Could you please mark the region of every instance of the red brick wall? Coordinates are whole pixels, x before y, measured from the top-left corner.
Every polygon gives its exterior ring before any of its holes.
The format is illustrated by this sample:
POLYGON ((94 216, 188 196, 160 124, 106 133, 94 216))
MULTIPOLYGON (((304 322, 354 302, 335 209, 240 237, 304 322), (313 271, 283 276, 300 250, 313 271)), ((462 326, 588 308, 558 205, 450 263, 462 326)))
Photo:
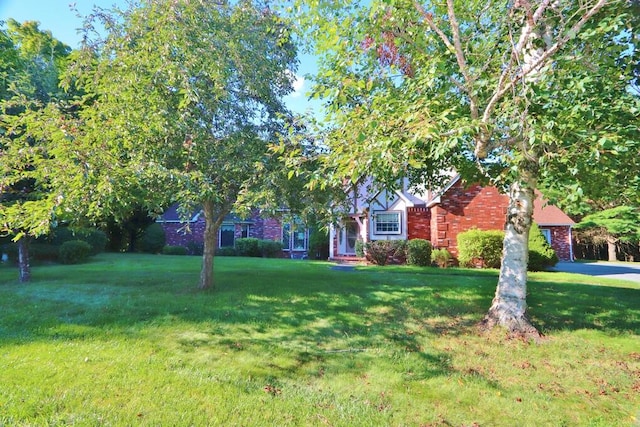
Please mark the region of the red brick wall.
POLYGON ((407 210, 407 239, 409 240, 419 238, 431 241, 431 213, 428 207, 409 207, 407 210))
POLYGON ((277 241, 281 241, 282 237, 282 228, 279 220, 271 218, 265 218, 262 223, 263 226, 261 239, 277 241))
POLYGON ((190 226, 190 231, 185 231, 185 223, 177 223, 173 222, 169 223, 161 223, 162 226, 165 232, 166 240, 166 245, 177 246, 187 246, 191 243, 196 243, 200 244, 203 243, 204 227, 205 227, 204 220, 200 219, 194 223, 189 224, 190 226))
POLYGON ((468 188, 464 188, 461 182, 458 182, 442 196, 440 205, 435 208, 435 224, 432 224, 433 247, 446 248, 457 257, 457 235, 473 227, 483 230, 504 229, 508 200, 508 196, 501 194, 496 187, 482 187, 478 185, 473 185, 468 188))
POLYGON ((543 229, 547 229, 551 231, 551 246, 555 251, 558 257, 562 261, 572 261, 570 227, 568 226, 545 226, 539 228, 543 229))
MULTIPOLYGON (((161 223, 165 232, 167 245, 182 246, 186 246, 191 243, 203 244, 204 228, 205 228, 204 217, 200 216, 196 222, 190 224, 190 232, 184 231, 185 223, 171 222, 161 223)), ((281 241, 282 235, 282 228, 278 219, 269 218, 265 219, 259 216, 259 212, 254 211, 249 219, 253 222, 250 224, 249 237, 254 237, 260 239, 267 239, 277 241, 281 241)), ((240 238, 242 231, 242 224, 236 222, 234 230, 235 238, 240 238)))

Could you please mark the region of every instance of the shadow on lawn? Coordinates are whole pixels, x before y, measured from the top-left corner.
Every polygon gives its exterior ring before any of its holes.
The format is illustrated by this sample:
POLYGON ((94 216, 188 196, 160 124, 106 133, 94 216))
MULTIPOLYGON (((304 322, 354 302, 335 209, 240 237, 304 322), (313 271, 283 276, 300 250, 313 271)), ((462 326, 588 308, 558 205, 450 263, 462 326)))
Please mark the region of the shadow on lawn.
POLYGON ((534 324, 544 333, 551 333, 558 330, 568 330, 589 329, 615 333, 627 333, 640 334, 640 290, 631 288, 565 283, 561 284, 535 281, 529 283, 529 294, 528 298, 529 314, 534 324))
MULTIPOLYGON (((476 334, 474 326, 488 309, 495 289, 496 277, 485 274, 460 276, 429 273, 398 273, 383 270, 333 271, 326 266, 304 269, 220 269, 217 276, 218 289, 210 292, 195 291, 193 285, 197 280, 197 272, 164 272, 150 279, 138 273, 112 271, 91 281, 80 277, 65 277, 61 271, 53 268, 46 284, 0 286, 0 343, 20 344, 35 341, 55 341, 108 340, 110 336, 123 336, 131 340, 146 340, 159 333, 163 336, 155 346, 163 348, 173 357, 192 357, 196 362, 230 354, 250 375, 277 388, 277 378, 290 378, 307 375, 322 377, 325 372, 354 375, 359 379, 368 372, 369 366, 389 366, 390 372, 399 373, 409 382, 457 373, 448 354, 435 348, 432 342, 442 337, 476 334)), ((536 281, 529 284, 529 303, 532 320, 546 335, 558 330, 591 329, 617 333, 639 333, 640 323, 639 291, 633 289, 536 281)), ((499 387, 477 372, 460 372, 486 382, 489 387, 499 387)))
MULTIPOLYGON (((0 321, 0 333, 7 339, 20 342, 44 339, 79 339, 105 330, 130 331, 148 325, 179 321, 216 325, 207 333, 218 336, 221 343, 231 346, 243 340, 257 342, 266 347, 280 345, 286 341, 300 353, 300 360, 338 352, 365 351, 372 347, 384 346, 399 352, 423 353, 426 362, 438 367, 436 371, 449 369, 441 355, 429 353, 429 341, 441 335, 476 333, 474 326, 488 309, 495 289, 496 277, 485 274, 464 276, 413 272, 409 273, 377 270, 333 271, 324 265, 309 272, 284 269, 275 271, 223 269, 218 275, 219 288, 212 292, 195 292, 189 284, 197 281, 197 272, 167 272, 161 281, 149 282, 141 275, 124 272, 122 277, 113 275, 102 280, 98 277, 87 286, 84 280, 59 286, 15 285, 0 289, 0 310, 5 311, 0 321), (226 343, 224 334, 240 334, 226 343)), ((534 324, 547 334, 557 330, 591 329, 604 331, 640 333, 640 308, 637 303, 640 291, 635 289, 536 281, 529 284, 529 312, 534 324)), ((64 276, 63 270, 52 270, 64 276)))

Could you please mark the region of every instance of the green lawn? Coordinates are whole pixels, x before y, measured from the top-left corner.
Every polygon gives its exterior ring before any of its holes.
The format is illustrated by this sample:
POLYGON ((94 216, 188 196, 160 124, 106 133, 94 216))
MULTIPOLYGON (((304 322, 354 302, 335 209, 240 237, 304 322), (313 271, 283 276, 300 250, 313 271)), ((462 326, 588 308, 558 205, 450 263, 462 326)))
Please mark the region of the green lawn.
POLYGON ((193 257, 104 254, 83 265, 34 267, 32 284, 18 285, 16 269, 0 266, 0 425, 129 425, 174 426, 183 425, 308 426, 635 426, 640 418, 640 285, 568 274, 532 273, 529 299, 531 318, 549 338, 540 345, 506 337, 503 331, 481 336, 473 326, 489 307, 496 283, 496 271, 419 269, 407 267, 362 267, 350 272, 331 270, 329 263, 268 259, 216 258, 216 291, 196 291, 200 259, 193 257))

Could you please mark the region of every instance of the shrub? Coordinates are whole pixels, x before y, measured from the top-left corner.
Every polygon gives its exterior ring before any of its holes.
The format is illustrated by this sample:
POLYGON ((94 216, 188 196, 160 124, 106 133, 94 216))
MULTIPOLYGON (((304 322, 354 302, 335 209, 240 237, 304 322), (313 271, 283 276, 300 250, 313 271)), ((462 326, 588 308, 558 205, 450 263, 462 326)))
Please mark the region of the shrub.
POLYGON ((402 264, 406 262, 407 246, 407 240, 380 240, 378 241, 372 241, 364 244, 365 256, 368 261, 374 264, 383 266, 390 262, 397 264, 402 264))
POLYGON ((452 256, 445 247, 440 249, 434 249, 431 253, 431 260, 439 267, 444 268, 448 267, 449 262, 452 258, 452 256))
POLYGON ((356 240, 355 245, 355 252, 356 256, 361 258, 365 257, 365 246, 364 242, 360 240, 356 240))
POLYGON ((60 246, 68 241, 81 240, 90 244, 91 248, 91 254, 94 255, 104 251, 108 241, 106 233, 101 230, 94 228, 85 228, 73 229, 66 226, 55 228, 47 240, 52 246, 60 246))
POLYGON ((76 231, 77 240, 82 240, 88 243, 92 247, 91 252, 93 256, 104 251, 107 244, 108 240, 106 233, 101 230, 93 228, 88 228, 82 229, 76 231))
POLYGON ((528 271, 542 271, 550 267, 553 267, 559 260, 555 252, 551 247, 535 222, 531 227, 530 231, 528 245, 529 243, 529 254, 528 271))
MULTIPOLYGON (((31 261, 55 262, 59 262, 59 246, 55 246, 47 243, 40 243, 40 241, 29 243, 29 257, 31 261)), ((1 246, 0 255, 3 253, 7 254, 9 262, 17 262, 18 256, 18 245, 14 242, 1 246)))
POLYGON ((59 258, 61 263, 66 264, 77 264, 86 261, 90 255, 92 249, 90 244, 81 240, 71 240, 73 241, 68 241, 62 244, 59 249, 59 258))
POLYGON ((59 246, 55 246, 51 244, 39 243, 34 243, 29 246, 29 254, 31 259, 36 261, 40 261, 57 262, 59 259, 59 246))
POLYGON ((155 223, 148 226, 145 230, 142 237, 141 242, 141 250, 146 253, 152 253, 156 254, 161 252, 166 243, 166 239, 165 232, 161 225, 157 223, 155 223))
POLYGON ((485 268, 499 268, 500 266, 504 236, 504 231, 494 230, 489 230, 485 231, 474 228, 462 233, 459 233, 457 237, 458 257, 461 266, 469 267, 473 266, 485 268))
POLYGON ((269 258, 278 258, 282 256, 282 243, 277 241, 267 240, 260 240, 258 243, 260 252, 262 257, 269 258))
POLYGON ((259 239, 255 238, 239 238, 235 240, 235 251, 238 256, 251 257, 260 257, 261 253, 259 247, 259 239))
POLYGON ((322 259, 326 260, 329 256, 329 240, 328 231, 321 229, 317 229, 313 228, 311 232, 309 238, 309 253, 313 259, 322 259))
POLYGON ((76 240, 80 240, 69 227, 64 226, 60 226, 52 229, 52 233, 48 236, 48 239, 52 245, 56 246, 60 246, 64 243, 68 241, 76 240))
POLYGON ((432 248, 431 244, 428 240, 422 239, 413 239, 407 242, 407 263, 411 265, 422 266, 429 266, 431 263, 431 258, 432 248))
POLYGON ((187 255, 187 248, 182 246, 179 246, 165 245, 162 250, 162 253, 166 255, 187 255))
POLYGON ((405 264, 407 260, 408 248, 408 242, 405 240, 392 240, 390 246, 390 250, 388 255, 390 259, 393 264, 405 264))
POLYGON ((215 254, 217 256, 236 256, 236 251, 234 247, 222 247, 216 249, 215 254))
POLYGON ((383 266, 387 264, 388 255, 390 247, 390 241, 382 240, 384 241, 370 241, 365 244, 365 252, 367 261, 377 265, 383 266))
POLYGON ((195 255, 199 256, 203 255, 204 251, 204 243, 202 242, 193 242, 193 241, 188 243, 186 247, 187 249, 187 253, 190 255, 195 255))

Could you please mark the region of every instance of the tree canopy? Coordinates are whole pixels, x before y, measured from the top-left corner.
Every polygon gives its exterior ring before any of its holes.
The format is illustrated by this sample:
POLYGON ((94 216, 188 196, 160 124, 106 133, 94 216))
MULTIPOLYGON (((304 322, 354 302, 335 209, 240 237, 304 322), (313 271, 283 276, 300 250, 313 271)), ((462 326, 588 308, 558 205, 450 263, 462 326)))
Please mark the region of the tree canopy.
POLYGON ((395 0, 332 2, 320 0, 312 2, 297 2, 294 9, 322 62, 314 93, 325 100, 331 129, 327 134, 326 176, 357 181, 366 175, 390 185, 407 175, 416 184, 437 185, 442 172, 453 168, 469 181, 483 180, 508 190, 510 195, 501 272, 494 302, 484 322, 488 326, 499 324, 519 333, 534 331, 525 316, 527 247, 535 188, 561 188, 567 197, 579 196, 594 188, 582 174, 590 168, 605 167, 612 175, 620 172, 639 147, 638 128, 639 100, 629 92, 630 74, 625 71, 634 65, 632 55, 628 55, 631 22, 630 3, 622 0, 556 1, 429 1, 395 0))
POLYGON ((30 271, 28 259, 28 238, 48 233, 56 218, 56 209, 64 199, 61 189, 66 187, 70 179, 75 179, 71 150, 63 128, 57 126, 67 96, 58 86, 72 50, 53 37, 50 32, 40 30, 36 22, 28 21, 21 24, 11 18, 7 23, 7 29, 0 28, 0 97, 0 225, 0 235, 10 236, 19 243, 20 279, 23 283, 30 280, 30 271), (60 143, 55 149, 51 144, 53 139, 60 143))
POLYGON ((206 224, 204 253, 200 287, 209 289, 213 284, 213 256, 217 243, 218 229, 224 218, 250 192, 261 185, 259 178, 271 160, 268 149, 282 131, 287 113, 281 98, 292 90, 291 76, 297 67, 296 51, 286 22, 264 4, 245 0, 235 3, 194 1, 145 0, 132 3, 127 10, 95 10, 85 24, 88 32, 99 22, 106 28, 105 36, 96 40, 87 37, 82 56, 74 65, 73 79, 91 98, 91 104, 82 110, 83 132, 79 137, 84 145, 104 150, 108 155, 100 168, 94 168, 101 186, 100 193, 111 196, 98 198, 96 209, 123 204, 122 194, 134 195, 139 192, 152 207, 168 200, 180 203, 186 213, 197 207, 203 207, 206 224))

